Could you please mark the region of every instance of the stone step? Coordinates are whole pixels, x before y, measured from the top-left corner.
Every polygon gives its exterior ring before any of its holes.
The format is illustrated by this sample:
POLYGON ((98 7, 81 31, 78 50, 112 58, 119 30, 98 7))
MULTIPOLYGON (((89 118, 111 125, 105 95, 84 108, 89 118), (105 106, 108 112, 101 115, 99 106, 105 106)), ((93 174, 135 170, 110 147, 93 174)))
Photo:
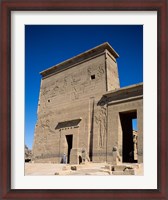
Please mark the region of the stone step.
POLYGON ((112 174, 115 175, 135 175, 135 170, 133 169, 127 169, 124 171, 112 171, 112 174))
POLYGON ((113 171, 125 171, 127 169, 139 169, 139 165, 138 164, 134 165, 131 165, 127 164, 129 165, 125 164, 127 165, 105 165, 105 169, 113 171))
POLYGON ((133 167, 125 165, 113 165, 111 169, 113 171, 125 171, 125 169, 133 169, 133 167))

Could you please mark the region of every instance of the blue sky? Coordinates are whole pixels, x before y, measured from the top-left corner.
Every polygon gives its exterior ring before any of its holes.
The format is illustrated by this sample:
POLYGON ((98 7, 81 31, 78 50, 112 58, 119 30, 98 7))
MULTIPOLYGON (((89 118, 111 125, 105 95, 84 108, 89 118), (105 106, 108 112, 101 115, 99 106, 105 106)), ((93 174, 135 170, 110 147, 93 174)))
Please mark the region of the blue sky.
MULTIPOLYGON (((120 56, 117 60, 120 80, 120 86, 122 87, 141 82, 143 82, 143 25, 26 25, 25 28, 25 143, 31 150, 33 142, 34 130, 37 118, 37 107, 39 95, 41 77, 39 73, 40 72, 52 66, 72 57, 101 44, 107 42, 113 47, 120 56)), ((133 124, 136 128, 136 123, 133 124)))

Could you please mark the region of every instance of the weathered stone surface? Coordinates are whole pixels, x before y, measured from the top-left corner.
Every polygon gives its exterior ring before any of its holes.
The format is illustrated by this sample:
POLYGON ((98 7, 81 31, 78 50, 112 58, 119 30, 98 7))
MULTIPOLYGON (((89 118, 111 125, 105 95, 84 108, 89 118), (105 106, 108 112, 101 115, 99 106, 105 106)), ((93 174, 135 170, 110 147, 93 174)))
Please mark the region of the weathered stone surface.
POLYGON ((112 166, 112 171, 125 171, 123 170, 127 167, 124 165, 114 165, 116 166, 112 166))
MULTIPOLYGON (((30 163, 25 163, 25 175, 31 175, 35 176, 44 175, 60 175, 58 176, 64 175, 62 176, 69 175, 104 175, 114 175, 113 172, 119 175, 124 174, 124 173, 113 171, 105 170, 105 167, 106 163, 90 163, 82 165, 77 165, 78 169, 76 170, 72 170, 70 169, 70 165, 65 166, 68 167, 67 170, 63 170, 63 166, 62 164, 44 163, 36 163, 28 162, 30 163)), ((141 164, 139 169, 135 169, 135 175, 142 176, 143 174, 143 164, 141 164)))
POLYGON ((67 157, 67 163, 76 165, 88 162, 107 162, 116 165, 123 162, 143 162, 143 87, 142 83, 122 88, 120 88, 117 61, 118 55, 107 42, 97 47, 74 57, 66 61, 41 72, 42 78, 41 82, 38 106, 37 112, 38 118, 35 128, 33 150, 33 158, 34 162, 44 162, 61 163, 64 153, 67 157), (133 132, 131 122, 136 117, 138 121, 138 131, 133 139, 133 132), (113 151, 115 146, 118 151, 113 151))
POLYGON ((112 166, 110 165, 105 165, 105 169, 110 170, 112 170, 112 166))
POLYGON ((122 171, 112 171, 112 174, 115 175, 124 175, 124 172, 122 171))
POLYGON ((31 161, 32 157, 32 152, 25 144, 25 162, 27 162, 31 161))
POLYGON ((123 175, 135 175, 135 170, 133 169, 127 169, 126 171, 125 169, 123 175))
POLYGON ((63 166, 62 170, 65 171, 70 169, 69 166, 63 166))
POLYGON ((71 166, 71 170, 77 170, 77 167, 75 166, 71 166))
POLYGON ((115 175, 135 175, 135 170, 133 169, 128 169, 130 170, 120 171, 112 171, 112 174, 115 175))

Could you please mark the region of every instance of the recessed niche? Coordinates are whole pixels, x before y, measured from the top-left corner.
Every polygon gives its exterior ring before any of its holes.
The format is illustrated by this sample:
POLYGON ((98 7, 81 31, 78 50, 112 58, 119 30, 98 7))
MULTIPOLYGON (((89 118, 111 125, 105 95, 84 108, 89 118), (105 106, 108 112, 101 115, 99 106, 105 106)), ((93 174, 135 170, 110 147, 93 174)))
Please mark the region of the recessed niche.
POLYGON ((95 79, 95 74, 93 75, 91 75, 91 80, 95 79))
POLYGON ((50 102, 50 100, 47 101, 50 102))

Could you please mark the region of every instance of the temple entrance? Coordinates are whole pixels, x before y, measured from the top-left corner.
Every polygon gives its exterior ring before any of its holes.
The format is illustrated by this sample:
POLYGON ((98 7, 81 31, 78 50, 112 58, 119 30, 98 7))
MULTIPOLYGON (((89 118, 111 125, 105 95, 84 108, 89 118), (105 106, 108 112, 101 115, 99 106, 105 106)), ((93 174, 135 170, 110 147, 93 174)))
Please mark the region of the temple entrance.
POLYGON ((66 138, 68 146, 67 160, 67 163, 70 163, 70 152, 72 148, 73 136, 74 135, 66 135, 66 138))
POLYGON ((135 130, 133 128, 134 122, 135 124, 135 119, 137 119, 137 111, 127 111, 129 112, 124 112, 120 113, 120 117, 122 130, 122 150, 123 162, 132 163, 133 163, 137 162, 138 158, 137 157, 137 144, 135 138, 136 136, 137 138, 137 129, 135 133, 135 130))

